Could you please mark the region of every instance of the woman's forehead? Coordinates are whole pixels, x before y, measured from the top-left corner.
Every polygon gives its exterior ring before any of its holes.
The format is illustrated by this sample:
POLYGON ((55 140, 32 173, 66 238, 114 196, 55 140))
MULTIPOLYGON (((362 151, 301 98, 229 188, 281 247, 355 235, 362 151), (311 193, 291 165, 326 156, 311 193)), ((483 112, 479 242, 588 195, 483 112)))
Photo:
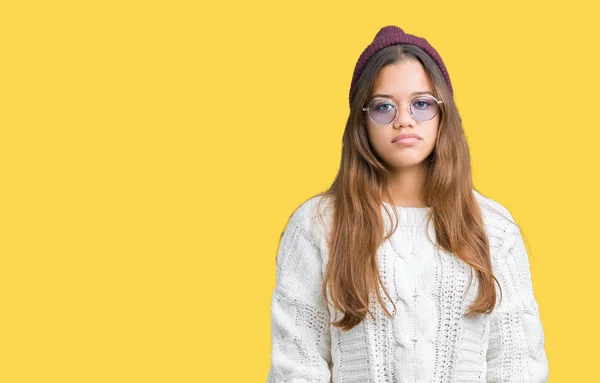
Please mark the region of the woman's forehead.
POLYGON ((381 69, 377 76, 372 89, 372 97, 377 94, 381 94, 395 97, 406 98, 422 93, 427 92, 431 94, 432 90, 431 83, 426 73, 420 63, 414 60, 408 60, 397 63, 388 65, 381 69))

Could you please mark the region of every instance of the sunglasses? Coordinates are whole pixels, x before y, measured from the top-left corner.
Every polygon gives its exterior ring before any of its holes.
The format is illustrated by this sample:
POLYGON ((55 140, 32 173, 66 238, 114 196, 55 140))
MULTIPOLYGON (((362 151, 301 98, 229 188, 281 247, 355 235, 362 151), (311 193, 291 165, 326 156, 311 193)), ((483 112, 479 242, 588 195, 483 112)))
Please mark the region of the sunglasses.
MULTIPOLYGON (((368 106, 362 108, 363 111, 367 111, 370 118, 375 124, 380 125, 389 124, 397 117, 398 111, 398 107, 393 100, 385 98, 375 98, 370 102, 368 106)), ((418 96, 413 99, 409 105, 409 112, 414 119, 418 121, 423 121, 430 120, 438 114, 439 110, 439 104, 443 103, 432 96, 426 95, 424 96, 418 96)))

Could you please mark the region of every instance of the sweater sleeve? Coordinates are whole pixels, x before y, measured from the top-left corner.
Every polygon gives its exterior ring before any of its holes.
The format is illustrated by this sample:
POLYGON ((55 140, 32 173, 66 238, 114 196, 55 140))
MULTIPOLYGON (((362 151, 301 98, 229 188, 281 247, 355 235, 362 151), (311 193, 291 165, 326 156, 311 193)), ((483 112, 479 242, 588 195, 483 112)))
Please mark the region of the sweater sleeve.
POLYGON ((544 347, 544 333, 541 321, 538 304, 534 295, 527 251, 519 228, 515 227, 514 231, 510 231, 508 238, 511 242, 506 251, 506 257, 500 270, 496 277, 502 288, 502 300, 490 315, 490 338, 487 356, 487 382, 547 382, 549 373, 547 356, 544 347))
POLYGON ((281 238, 277 254, 276 283, 272 297, 271 310, 271 363, 267 383, 284 382, 330 382, 331 376, 330 368, 331 364, 330 343, 329 312, 321 293, 322 275, 320 250, 311 239, 307 225, 308 218, 302 206, 292 216, 281 238))

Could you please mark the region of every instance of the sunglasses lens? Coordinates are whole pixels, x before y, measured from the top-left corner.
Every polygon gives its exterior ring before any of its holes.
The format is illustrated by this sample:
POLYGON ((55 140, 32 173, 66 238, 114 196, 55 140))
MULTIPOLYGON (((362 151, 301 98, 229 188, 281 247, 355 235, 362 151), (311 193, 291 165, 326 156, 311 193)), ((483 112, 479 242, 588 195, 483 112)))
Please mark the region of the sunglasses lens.
POLYGON ((375 123, 380 124, 387 124, 391 122, 394 118, 396 114, 396 109, 395 105, 388 100, 382 100, 374 99, 369 105, 368 111, 371 118, 375 123))
POLYGON ((433 118, 438 112, 438 105, 437 100, 431 97, 418 97, 413 100, 411 104, 411 108, 414 118, 419 121, 429 120, 433 118))

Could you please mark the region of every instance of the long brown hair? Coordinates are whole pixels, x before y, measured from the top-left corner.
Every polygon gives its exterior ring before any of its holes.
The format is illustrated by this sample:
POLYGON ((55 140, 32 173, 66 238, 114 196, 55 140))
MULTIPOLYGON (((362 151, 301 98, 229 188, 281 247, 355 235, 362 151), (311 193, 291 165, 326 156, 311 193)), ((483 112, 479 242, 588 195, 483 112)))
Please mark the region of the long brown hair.
POLYGON ((362 108, 368 100, 375 80, 380 70, 387 65, 408 59, 418 60, 422 65, 433 86, 432 93, 437 99, 442 100, 438 133, 434 150, 427 158, 428 175, 424 189, 425 201, 431 208, 427 224, 433 222, 438 246, 454 254, 475 270, 479 281, 478 297, 469 307, 468 316, 492 312, 496 299, 494 281, 498 282, 492 271, 488 238, 485 232, 482 214, 473 192, 470 155, 461 120, 452 95, 437 65, 422 49, 413 45, 398 44, 388 47, 378 52, 370 59, 357 83, 357 90, 350 106, 350 112, 343 135, 341 163, 338 174, 330 188, 318 195, 330 197, 333 202, 331 233, 328 239, 329 259, 322 286, 322 291, 324 298, 344 315, 332 324, 346 331, 362 322, 368 312, 374 318, 369 306, 369 295, 372 290, 376 293, 377 300, 387 315, 391 316, 384 303, 379 288, 390 298, 379 274, 376 254, 380 245, 391 236, 398 226, 398 215, 395 211, 395 224, 390 232, 386 234, 381 209, 383 197, 392 202, 389 178, 391 174, 369 143, 362 108), (328 298, 327 287, 331 295, 331 302, 328 298))

